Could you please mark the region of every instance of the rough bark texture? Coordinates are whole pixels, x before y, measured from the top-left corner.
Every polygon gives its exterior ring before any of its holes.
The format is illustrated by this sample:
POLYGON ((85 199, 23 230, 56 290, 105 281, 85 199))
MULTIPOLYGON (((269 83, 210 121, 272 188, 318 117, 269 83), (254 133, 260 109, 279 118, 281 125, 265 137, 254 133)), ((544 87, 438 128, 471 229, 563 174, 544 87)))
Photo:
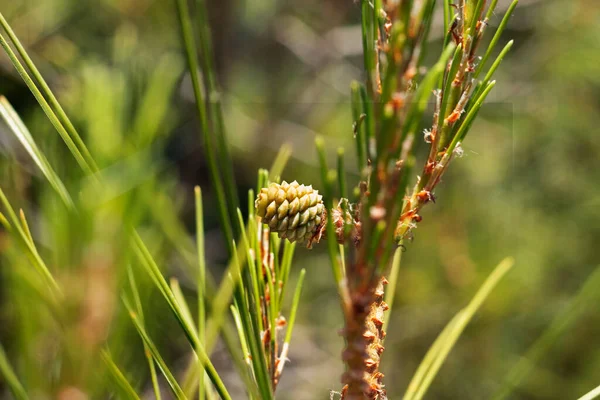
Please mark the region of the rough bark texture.
POLYGON ((381 278, 376 287, 365 292, 359 292, 352 294, 352 312, 346 316, 344 335, 346 339, 346 347, 341 355, 348 368, 342 377, 342 381, 345 385, 342 391, 341 400, 380 400, 387 399, 386 392, 382 383, 383 375, 379 370, 381 356, 384 349, 383 342, 385 335, 383 328, 383 313, 389 308, 383 300, 384 286, 387 282, 385 278, 381 278))

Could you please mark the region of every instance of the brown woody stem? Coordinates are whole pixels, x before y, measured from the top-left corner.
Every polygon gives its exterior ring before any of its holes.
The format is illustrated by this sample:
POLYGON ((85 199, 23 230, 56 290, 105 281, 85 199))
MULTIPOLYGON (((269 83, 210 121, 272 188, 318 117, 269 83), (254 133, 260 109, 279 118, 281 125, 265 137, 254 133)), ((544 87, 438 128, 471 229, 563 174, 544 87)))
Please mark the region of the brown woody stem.
POLYGON ((342 357, 346 365, 346 371, 341 378, 344 385, 342 392, 341 400, 378 400, 387 399, 382 380, 384 376, 379 370, 381 356, 384 349, 383 342, 385 335, 383 328, 383 313, 389 308, 383 300, 384 286, 388 281, 382 277, 373 288, 360 289, 352 293, 350 311, 345 317, 345 327, 343 331, 346 341, 346 347, 342 353, 342 357))

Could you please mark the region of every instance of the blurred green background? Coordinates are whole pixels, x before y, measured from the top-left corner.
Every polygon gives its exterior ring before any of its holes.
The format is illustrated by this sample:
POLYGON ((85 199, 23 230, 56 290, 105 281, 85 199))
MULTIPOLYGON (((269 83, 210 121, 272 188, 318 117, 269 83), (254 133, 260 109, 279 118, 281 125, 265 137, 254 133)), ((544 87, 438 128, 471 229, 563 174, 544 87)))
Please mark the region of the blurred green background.
MULTIPOLYGON (((399 399, 421 359, 443 326, 466 304, 496 264, 506 256, 515 256, 516 266, 488 299, 449 357, 428 394, 429 399, 489 399, 509 382, 519 382, 509 399, 574 399, 600 384, 600 280, 594 276, 583 294, 577 294, 600 263, 600 134, 600 5, 597 0, 521 0, 503 40, 515 39, 515 45, 496 75, 498 83, 464 146, 465 156, 455 162, 436 193, 438 202, 425 208, 422 222, 403 256, 395 306, 387 336, 383 370, 390 399, 399 399)), ((193 185, 201 185, 205 193, 207 253, 211 273, 219 279, 227 261, 194 107, 193 95, 181 48, 173 1, 133 0, 0 0, 0 7, 90 147, 111 189, 98 195, 84 177, 4 53, 0 54, 0 92, 12 103, 71 192, 80 194, 87 205, 76 218, 69 214, 9 129, 0 123, 0 184, 14 206, 23 208, 46 260, 68 291, 67 326, 52 323, 53 310, 39 307, 32 270, 4 231, 0 231, 0 341, 27 388, 39 399, 106 398, 97 351, 107 340, 118 363, 151 398, 151 388, 141 345, 119 303, 119 284, 130 256, 122 227, 129 222, 141 227, 151 240, 149 246, 169 276, 178 276, 186 293, 193 297, 194 233, 193 185)), ((280 147, 288 142, 294 152, 282 178, 320 187, 314 138, 323 133, 332 163, 338 146, 346 147, 348 175, 356 180, 349 97, 350 81, 363 80, 358 6, 352 1, 208 0, 219 81, 223 89, 225 117, 240 194, 255 186, 257 168, 268 168, 280 147)), ((343 322, 324 245, 296 251, 292 274, 294 280, 302 266, 308 272, 288 364, 278 391, 278 399, 329 399, 329 390, 340 390, 342 340, 338 333, 343 322)), ((190 355, 184 336, 157 294, 147 287, 143 295, 151 310, 146 317, 151 332, 173 370, 182 372, 190 355)), ((214 358, 217 368, 234 388, 241 388, 223 349, 214 358)), ((441 47, 439 18, 429 48, 431 61, 441 47)), ((510 2, 499 0, 499 16, 510 2)), ((234 399, 244 397, 233 389, 234 399)))

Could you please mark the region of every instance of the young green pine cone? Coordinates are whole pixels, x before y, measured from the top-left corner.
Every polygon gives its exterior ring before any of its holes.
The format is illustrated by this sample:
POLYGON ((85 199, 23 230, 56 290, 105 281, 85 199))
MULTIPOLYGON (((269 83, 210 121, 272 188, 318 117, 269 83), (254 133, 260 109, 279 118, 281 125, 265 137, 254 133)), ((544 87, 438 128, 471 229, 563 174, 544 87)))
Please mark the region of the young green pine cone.
POLYGON ((310 248, 314 242, 318 242, 323 232, 326 219, 326 211, 320 194, 310 186, 299 185, 296 180, 289 184, 284 181, 280 184, 272 183, 266 188, 262 188, 255 201, 256 213, 262 218, 262 222, 268 225, 273 232, 277 232, 280 238, 286 238, 292 242, 296 241, 310 248))

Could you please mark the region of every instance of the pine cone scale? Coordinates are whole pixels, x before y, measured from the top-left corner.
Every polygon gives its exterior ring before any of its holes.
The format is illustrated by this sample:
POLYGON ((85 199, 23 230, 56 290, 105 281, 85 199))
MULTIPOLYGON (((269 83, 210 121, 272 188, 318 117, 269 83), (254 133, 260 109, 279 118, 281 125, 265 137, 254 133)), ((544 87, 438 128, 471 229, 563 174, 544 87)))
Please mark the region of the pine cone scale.
POLYGON ((299 185, 296 181, 289 183, 284 181, 280 184, 272 183, 266 188, 261 189, 255 202, 256 211, 263 223, 268 225, 273 232, 277 232, 280 238, 286 238, 290 241, 297 241, 310 247, 315 238, 320 236, 320 232, 324 229, 323 225, 325 209, 321 195, 310 186, 299 185))

